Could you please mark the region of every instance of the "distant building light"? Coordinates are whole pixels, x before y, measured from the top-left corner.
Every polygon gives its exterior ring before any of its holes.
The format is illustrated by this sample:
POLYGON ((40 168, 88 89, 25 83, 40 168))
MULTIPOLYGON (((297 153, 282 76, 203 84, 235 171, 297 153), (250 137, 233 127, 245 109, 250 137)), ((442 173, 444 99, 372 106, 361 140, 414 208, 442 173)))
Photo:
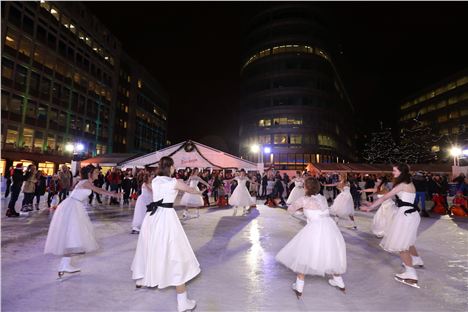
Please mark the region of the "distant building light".
POLYGON ((264 153, 269 154, 267 153, 271 153, 271 148, 269 147, 264 147, 264 153))
POLYGON ((53 14, 59 13, 54 9, 52 7, 51 12, 53 14))
POLYGON ((14 39, 8 36, 6 36, 6 40, 10 42, 13 42, 14 40, 14 39))

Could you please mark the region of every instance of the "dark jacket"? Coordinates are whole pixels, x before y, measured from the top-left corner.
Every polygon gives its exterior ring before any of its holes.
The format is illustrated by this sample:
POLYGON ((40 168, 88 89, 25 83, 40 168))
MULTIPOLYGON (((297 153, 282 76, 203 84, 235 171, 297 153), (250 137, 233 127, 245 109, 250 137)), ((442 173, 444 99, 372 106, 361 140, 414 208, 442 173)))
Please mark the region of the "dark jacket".
POLYGON ((426 178, 422 175, 415 175, 412 177, 412 181, 415 186, 416 190, 416 192, 426 192, 428 188, 428 184, 426 178))
POLYGON ((46 190, 46 182, 47 178, 45 176, 41 175, 39 176, 38 176, 35 189, 35 195, 39 195, 41 196, 45 194, 46 190))
POLYGON ((12 178, 12 186, 15 187, 21 188, 24 180, 23 172, 22 169, 14 169, 14 170, 12 178))

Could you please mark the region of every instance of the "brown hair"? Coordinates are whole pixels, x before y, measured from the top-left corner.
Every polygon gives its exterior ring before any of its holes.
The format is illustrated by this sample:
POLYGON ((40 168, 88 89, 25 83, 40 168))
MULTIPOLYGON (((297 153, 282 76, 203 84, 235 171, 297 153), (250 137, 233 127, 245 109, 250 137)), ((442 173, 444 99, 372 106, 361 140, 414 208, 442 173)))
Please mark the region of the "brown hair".
POLYGON ((165 176, 169 177, 171 176, 170 169, 174 164, 174 162, 172 158, 167 156, 163 157, 162 157, 159 162, 159 166, 157 175, 160 176, 165 176))
POLYGON ((396 186, 401 183, 406 183, 408 184, 412 182, 411 177, 410 172, 409 174, 410 169, 408 165, 404 163, 400 163, 392 166, 395 167, 400 171, 400 175, 394 180, 394 186, 396 186))
POLYGON ((316 178, 312 177, 307 177, 309 178, 306 178, 304 183, 306 191, 307 192, 305 192, 307 196, 317 195, 320 191, 321 187, 320 188, 320 183, 316 178))

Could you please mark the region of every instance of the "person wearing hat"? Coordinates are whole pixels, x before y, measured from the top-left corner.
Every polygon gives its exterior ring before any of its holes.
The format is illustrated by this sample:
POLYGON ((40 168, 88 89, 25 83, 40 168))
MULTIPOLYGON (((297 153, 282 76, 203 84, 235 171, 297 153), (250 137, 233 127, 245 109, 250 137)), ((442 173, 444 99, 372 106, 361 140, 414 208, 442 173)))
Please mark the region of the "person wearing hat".
POLYGON ((23 182, 23 165, 22 163, 18 163, 15 168, 12 175, 11 196, 7 211, 6 212, 6 216, 9 217, 19 217, 19 213, 16 212, 15 207, 16 201, 17 201, 20 194, 23 182))

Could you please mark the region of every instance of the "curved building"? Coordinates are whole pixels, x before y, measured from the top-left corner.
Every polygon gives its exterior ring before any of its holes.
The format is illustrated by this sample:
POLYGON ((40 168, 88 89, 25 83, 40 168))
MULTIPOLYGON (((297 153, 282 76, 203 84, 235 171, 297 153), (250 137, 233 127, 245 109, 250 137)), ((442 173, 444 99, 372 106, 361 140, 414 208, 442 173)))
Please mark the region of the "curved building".
POLYGON ((328 42, 327 31, 313 7, 301 4, 289 4, 270 8, 256 15, 251 21, 247 30, 241 71, 240 132, 240 156, 255 161, 263 161, 267 166, 272 165, 277 169, 298 170, 304 169, 307 163, 322 162, 346 162, 354 160, 352 118, 353 110, 333 62, 334 49, 328 42), (252 150, 252 146, 260 147, 260 154, 257 148, 252 150))

